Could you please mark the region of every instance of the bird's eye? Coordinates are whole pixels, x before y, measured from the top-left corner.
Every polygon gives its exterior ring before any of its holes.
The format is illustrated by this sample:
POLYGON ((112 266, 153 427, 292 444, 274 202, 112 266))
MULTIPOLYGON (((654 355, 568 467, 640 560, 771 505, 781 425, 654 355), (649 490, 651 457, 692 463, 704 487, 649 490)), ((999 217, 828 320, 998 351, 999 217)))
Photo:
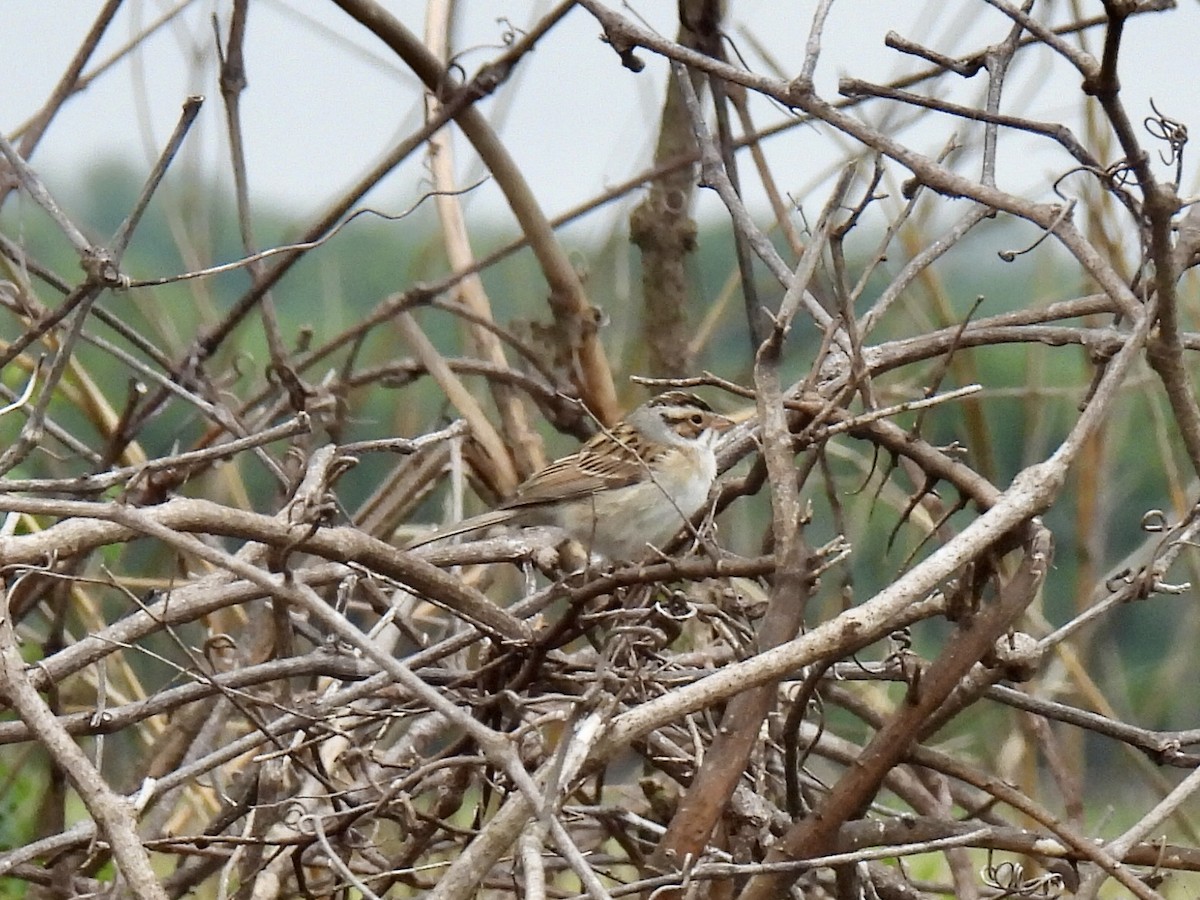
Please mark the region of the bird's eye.
POLYGON ((704 419, 703 415, 699 413, 695 413, 690 416, 690 421, 693 425, 700 426, 704 423, 704 419))

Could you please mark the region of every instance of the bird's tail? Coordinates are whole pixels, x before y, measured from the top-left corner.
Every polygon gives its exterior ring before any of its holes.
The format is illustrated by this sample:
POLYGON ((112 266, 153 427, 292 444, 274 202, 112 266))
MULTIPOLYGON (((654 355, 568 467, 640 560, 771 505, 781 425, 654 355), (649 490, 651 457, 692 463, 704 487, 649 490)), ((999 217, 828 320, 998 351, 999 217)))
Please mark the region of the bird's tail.
POLYGON ((453 537, 481 530, 505 523, 511 520, 514 514, 511 509, 498 509, 465 519, 455 524, 443 527, 406 545, 404 550, 410 550, 453 537))

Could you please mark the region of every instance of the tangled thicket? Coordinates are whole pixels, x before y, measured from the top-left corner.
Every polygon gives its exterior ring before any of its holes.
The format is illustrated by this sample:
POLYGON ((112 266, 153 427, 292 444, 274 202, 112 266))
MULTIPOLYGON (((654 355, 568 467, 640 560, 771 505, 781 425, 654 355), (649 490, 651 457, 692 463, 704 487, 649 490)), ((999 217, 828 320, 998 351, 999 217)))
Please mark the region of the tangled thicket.
POLYGON ((433 3, 424 40, 371 0, 335 3, 428 88, 425 122, 286 247, 256 253, 240 110, 246 45, 247 0, 222 12, 212 60, 225 111, 249 288, 228 304, 177 317, 166 308, 221 271, 138 278, 123 258, 200 105, 192 99, 130 216, 111 239, 96 243, 52 198, 32 155, 58 112, 90 75, 93 51, 122 4, 107 3, 62 84, 35 119, 3 140, 2 199, 25 194, 24 212, 0 221, 5 327, 0 499, 5 605, 0 627, 1 895, 166 897, 742 897, 1096 896, 1106 883, 1141 898, 1196 894, 1198 731, 1159 731, 1140 717, 1129 654, 1089 643, 1118 614, 1136 631, 1160 616, 1163 684, 1197 684, 1197 619, 1169 566, 1193 566, 1200 420, 1188 355, 1200 346, 1184 302, 1188 271, 1200 258, 1200 220, 1184 191, 1187 128, 1166 109, 1140 125, 1129 112, 1117 77, 1127 30, 1172 27, 1171 3, 1109 1, 1090 19, 1045 4, 970 1, 996 17, 988 45, 927 48, 900 34, 871 50, 911 61, 910 74, 887 86, 844 76, 836 100, 815 89, 820 52, 832 0, 818 2, 795 72, 774 76, 770 60, 733 52, 716 0, 681 0, 678 38, 656 34, 618 4, 566 1, 516 32, 469 78, 445 46, 446 12, 433 3), (740 421, 719 448, 723 477, 695 526, 639 564, 587 565, 551 531, 532 530, 413 551, 399 549, 443 501, 458 515, 466 492, 494 502, 546 462, 549 429, 581 440, 618 417, 630 375, 701 391, 740 421), (631 197, 629 235, 640 250, 640 299, 600 315, 573 261, 479 105, 505 90, 566 15, 588 18, 612 50, 610 78, 669 68, 655 159, 588 207, 631 197), (427 151, 446 269, 438 280, 398 285, 344 330, 292 317, 286 276, 299 259, 337 253, 325 241, 394 165, 427 151), (976 254, 967 239, 997 230, 997 217, 1024 222, 1043 245, 1004 254, 1016 280, 1056 248, 1054 284, 998 312, 947 298, 945 260, 976 254), (477 260, 449 158, 452 135, 467 144, 512 206, 521 239, 477 260), (804 126, 847 149, 845 163, 796 209, 780 187, 801 177, 769 153, 769 135, 804 126), (689 259, 698 238, 689 213, 698 184, 721 197, 735 272, 706 308, 689 259), (527 246, 544 280, 548 317, 533 326, 498 313, 478 274, 527 246), (1085 132, 1015 114, 1004 88, 1013 63, 1062 65, 1048 87, 1085 105, 1085 132), (1056 147, 1060 169, 1025 196, 997 183, 997 161, 1056 147), (36 205, 83 264, 83 276, 55 272, 22 237, 36 205), (897 137, 895 111, 962 122, 952 145, 926 148, 897 137), (415 437, 362 433, 380 403, 402 409, 415 437), (1117 476, 1162 499, 1163 509, 1130 509, 1117 476), (744 207, 741 186, 755 179, 771 202, 772 220, 744 207), (960 78, 987 84, 976 106, 943 99, 960 78), (1141 542, 1116 565, 1117 531, 1141 542))

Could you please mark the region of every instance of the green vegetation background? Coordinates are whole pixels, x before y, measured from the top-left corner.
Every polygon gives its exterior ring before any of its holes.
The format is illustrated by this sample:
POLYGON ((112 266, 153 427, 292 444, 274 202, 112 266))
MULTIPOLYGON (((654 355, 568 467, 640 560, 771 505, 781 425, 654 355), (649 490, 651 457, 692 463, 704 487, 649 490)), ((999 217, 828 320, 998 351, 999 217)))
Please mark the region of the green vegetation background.
MULTIPOLYGON (((926 418, 923 435, 938 444, 964 443, 974 465, 989 454, 994 482, 1004 485, 1020 467, 1046 455, 1071 425, 1091 372, 1079 347, 1010 346, 961 351, 968 372, 987 389, 980 407, 991 442, 987 448, 970 447, 961 405, 946 405, 926 418)), ((348 327, 386 296, 447 273, 429 210, 422 209, 397 224, 361 218, 297 264, 274 292, 286 340, 311 327, 315 344, 348 327)), ((1043 303, 1078 295, 1088 288, 1061 276, 1052 257, 1017 266, 999 261, 996 250, 1022 244, 1022 229, 1001 221, 952 251, 937 268, 956 323, 982 298, 976 318, 1030 305, 1031 294, 1043 303)), ((233 261, 242 255, 231 202, 224 192, 198 182, 174 186, 166 202, 152 204, 122 266, 132 277, 147 277, 185 271, 196 263, 181 258, 177 239, 187 240, 204 264, 233 261)), ((1108 484, 1102 509, 1124 509, 1097 565, 1112 565, 1141 542, 1140 513, 1167 504, 1165 476, 1147 463, 1146 441, 1156 431, 1147 395, 1127 397, 1120 429, 1107 434, 1106 448, 1121 479, 1108 484)), ((237 272, 163 288, 104 295, 102 304, 179 357, 202 324, 216 319, 250 283, 247 274, 237 272)), ((892 580, 914 547, 914 540, 884 547, 898 514, 872 498, 888 461, 865 459, 876 475, 834 453, 845 474, 840 498, 851 515, 848 534, 856 549, 850 564, 856 593, 863 598, 892 580)), ((372 389, 354 396, 351 440, 418 433, 437 419, 439 394, 426 383, 396 390, 372 389)), ((609 313, 609 330, 621 336, 617 354, 636 354, 636 312, 614 297, 614 271, 637 273, 637 250, 616 237, 601 246, 575 246, 571 250, 587 274, 592 299, 609 313)), ((140 176, 119 164, 101 165, 69 191, 69 210, 98 239, 114 232, 140 188, 140 176)), ((545 319, 545 288, 529 251, 520 251, 482 274, 499 320, 545 319)), ((69 280, 78 268, 67 246, 33 204, 25 200, 0 219, 4 233, 23 241, 34 256, 69 280)), ((1056 563, 1047 592, 1046 613, 1052 623, 1069 614, 1075 564, 1083 549, 1073 546, 1072 497, 1048 517, 1057 541, 1056 563)), ((748 384, 750 351, 739 303, 733 303, 696 366, 748 384)), ((704 226, 692 265, 700 313, 736 268, 726 230, 720 223, 704 226)), ((267 352, 257 316, 250 315, 209 369, 210 374, 244 373, 229 386, 234 392, 261 374, 267 352)), ((1102 628, 1120 633, 1120 655, 1148 665, 1168 651, 1173 634, 1133 611, 1102 628)), ((147 454, 164 454, 198 437, 203 427, 197 416, 176 405, 145 432, 147 454)), ((108 355, 85 345, 79 353, 114 405, 120 405, 130 373, 108 355)), ((360 352, 360 366, 376 365, 406 354, 387 327, 375 329, 360 352)), ((262 247, 294 240, 300 226, 279 215, 256 211, 255 225, 262 247)), ((424 312, 421 323, 445 353, 459 353, 457 324, 448 314, 424 312)), ((807 371, 818 345, 817 336, 799 325, 790 341, 790 374, 797 378, 807 371)), ((918 296, 893 320, 911 323, 911 329, 881 330, 878 339, 917 335, 928 329, 929 309, 918 296)), ((365 497, 377 481, 369 457, 340 484, 348 507, 365 497)), ((13 477, 76 473, 79 463, 36 454, 13 477)), ((512 231, 501 227, 472 235, 481 254, 512 239, 512 231)), ((1163 725, 1178 720, 1179 704, 1147 696, 1137 709, 1161 711, 1163 725)), ((811 540, 817 543, 834 535, 819 491, 811 540)), ((567 452, 573 440, 551 434, 551 452, 567 452)), ((10 387, 22 385, 25 375, 14 368, 3 375, 10 387)), ((68 404, 54 408, 63 424, 76 425, 68 404)), ((0 333, 6 341, 20 331, 11 315, 0 333)), ((762 272, 759 288, 765 298, 779 293, 762 272)), ((618 384, 630 403, 637 402, 639 388, 618 384)), ((305 374, 314 381, 344 357, 305 374)), ((53 307, 59 298, 42 287, 42 301, 53 307)), ((913 380, 909 396, 918 397, 922 385, 913 380)), ((19 421, 0 422, 6 436, 19 421)), ((615 371, 640 372, 638 366, 614 366, 615 371)), ((897 489, 909 490, 902 478, 892 477, 897 489)), ((1191 604, 1187 597, 1154 602, 1191 604)), ((941 387, 954 387, 953 374, 941 387)))
MULTIPOLYGON (((963 352, 942 389, 973 380, 987 388, 975 406, 988 439, 981 447, 964 426, 964 404, 948 404, 927 415, 922 435, 939 445, 960 442, 996 483, 1004 485, 1019 468, 1047 454, 1071 425, 1092 372, 1080 347, 1010 346, 963 352)), ((316 344, 350 326, 387 295, 447 273, 429 209, 398 223, 361 218, 293 268, 274 293, 286 340, 311 326, 316 344)), ((1088 632, 1078 647, 1086 663, 1120 703, 1118 714, 1145 727, 1180 728, 1196 725, 1200 691, 1175 689, 1181 660, 1191 661, 1200 622, 1190 594, 1127 607, 1088 632)), ((1112 528, 1103 547, 1079 547, 1074 534, 1075 487, 1047 518, 1057 540, 1056 563, 1046 587, 1043 612, 1052 625, 1070 618, 1078 601, 1076 577, 1082 559, 1104 571, 1145 540, 1139 520, 1145 510, 1168 506, 1168 483, 1150 445, 1163 439, 1151 392, 1126 394, 1121 415, 1104 439, 1105 495, 1097 499, 1112 528)), ((861 601, 894 578, 913 553, 928 553, 915 527, 906 526, 890 550, 886 543, 911 486, 868 448, 840 438, 829 454, 846 535, 855 548, 844 574, 827 575, 824 601, 811 612, 816 620, 842 603, 861 601), (876 499, 880 480, 886 476, 890 486, 876 499)), ((960 321, 982 297, 976 317, 1078 295, 1089 288, 1061 275, 1066 269, 1050 250, 1008 265, 995 251, 1028 243, 1021 227, 999 220, 951 252, 936 268, 952 322, 960 321)), ((159 276, 241 257, 238 233, 228 195, 202 182, 172 183, 150 209, 122 266, 133 277, 159 276), (196 257, 183 259, 180 244, 186 242, 196 257)), ((157 289, 105 295, 100 303, 179 357, 202 324, 215 320, 250 283, 243 272, 157 289)), ((618 272, 637 285, 637 250, 615 236, 602 245, 571 247, 587 274, 592 299, 608 312, 618 372, 638 372, 637 307, 617 295, 618 272)), ((363 391, 351 398, 351 430, 346 440, 417 434, 451 412, 438 405, 440 394, 425 383, 363 391)), ((73 217, 101 240, 116 229, 140 188, 140 176, 118 164, 100 165, 63 194, 73 217)), ((530 254, 523 250, 482 274, 499 320, 544 319, 545 289, 530 254)), ((6 208, 0 229, 69 281, 78 265, 45 217, 26 198, 6 208)), ((698 317, 736 268, 726 227, 712 222, 703 228, 693 263, 698 317)), ((41 787, 26 775, 6 783, 14 747, 0 749, 0 848, 24 841, 41 787)), ((249 316, 207 371, 230 376, 229 389, 239 395, 262 371, 267 354, 256 314, 249 316)), ((696 366, 748 384, 750 352, 738 302, 733 303, 696 366)), ((142 443, 151 456, 188 446, 204 429, 196 414, 176 403, 150 425, 142 443)), ((756 497, 723 522, 722 541, 739 551, 754 552, 766 520, 765 500, 756 497)), ((92 347, 82 347, 79 359, 119 409, 131 375, 121 364, 92 347)), ((928 331, 934 304, 916 288, 879 340, 928 331)), ((346 508, 352 508, 377 484, 386 461, 367 458, 339 483, 346 508)), ((74 474, 87 469, 77 460, 41 452, 11 474, 15 477, 74 474)), ((374 330, 360 351, 359 366, 383 363, 405 351, 386 325, 374 330)), ((257 211, 255 224, 262 247, 294 240, 300 227, 281 215, 257 211)), ((420 322, 446 354, 458 353, 457 324, 447 314, 425 311, 420 322)), ((819 545, 838 531, 827 494, 809 489, 815 515, 809 539, 819 545)), ((811 363, 818 337, 800 326, 790 342, 790 375, 800 377, 811 363)), ((980 713, 953 725, 950 734, 986 747, 990 715, 980 713)), ((164 565, 148 548, 131 548, 121 563, 153 573, 164 565)), ((1089 755, 1090 777, 1101 778, 1121 763, 1110 748, 1089 755)), ((501 226, 472 235, 481 254, 511 239, 512 231, 501 226)), ((79 435, 89 428, 65 399, 52 407, 52 415, 79 435)), ((930 625, 915 634, 916 650, 933 650, 945 631, 930 625)), ((885 379, 917 398, 924 384, 908 372, 885 379)), ((0 328, 0 338, 11 341, 21 327, 10 314, 0 328)), ((0 422, 0 440, 10 440, 20 422, 11 416, 0 422)), ((2 377, 18 390, 27 374, 14 365, 2 377)), ((269 479, 246 477, 265 492, 251 501, 269 504, 269 479)), ((572 440, 549 435, 552 453, 570 450, 572 440)), ((340 356, 305 375, 312 382, 341 361, 340 356)), ((765 298, 779 293, 764 272, 759 285, 765 298)), ((39 285, 42 302, 53 307, 60 297, 39 285)), ((618 387, 632 403, 637 390, 624 383, 618 387)), ((93 323, 97 333, 121 342, 102 325, 93 323)), ((874 249, 877 233, 860 248, 874 249)))

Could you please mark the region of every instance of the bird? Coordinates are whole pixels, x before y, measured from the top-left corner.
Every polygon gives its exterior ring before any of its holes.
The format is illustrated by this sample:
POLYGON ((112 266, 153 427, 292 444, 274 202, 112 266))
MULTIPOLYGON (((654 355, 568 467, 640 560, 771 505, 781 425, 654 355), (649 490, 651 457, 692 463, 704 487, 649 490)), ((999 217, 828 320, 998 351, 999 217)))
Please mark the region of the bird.
POLYGON ((556 527, 591 553, 615 562, 640 560, 649 546, 663 547, 704 504, 718 474, 714 449, 720 436, 735 424, 692 393, 674 389, 649 399, 611 428, 600 431, 575 452, 552 462, 520 484, 513 496, 493 510, 439 530, 407 545, 407 551, 447 538, 500 525, 556 527))

